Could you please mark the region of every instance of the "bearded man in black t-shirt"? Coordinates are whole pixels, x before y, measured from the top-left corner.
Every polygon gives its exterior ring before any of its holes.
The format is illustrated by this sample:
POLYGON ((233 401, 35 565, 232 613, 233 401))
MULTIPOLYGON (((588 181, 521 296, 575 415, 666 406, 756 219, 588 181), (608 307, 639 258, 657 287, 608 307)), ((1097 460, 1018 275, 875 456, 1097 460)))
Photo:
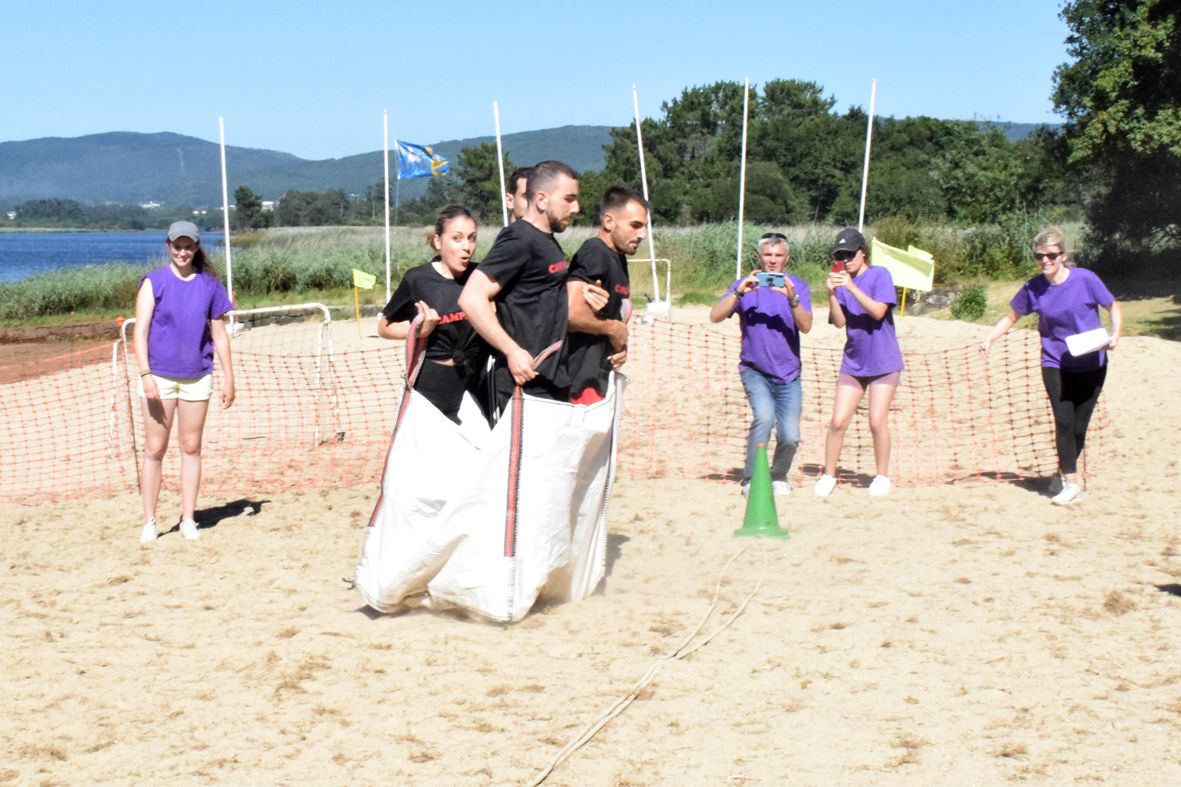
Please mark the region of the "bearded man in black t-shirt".
POLYGON ((606 192, 600 204, 600 226, 596 236, 587 240, 572 259, 567 283, 569 331, 567 367, 570 380, 570 401, 577 404, 590 404, 602 399, 606 393, 609 371, 619 369, 626 360, 628 332, 627 323, 631 309, 627 255, 633 254, 647 236, 648 204, 640 194, 626 187, 614 186, 606 192), (596 311, 589 306, 584 297, 585 290, 592 285, 605 288, 608 298, 606 306, 596 311))
POLYGON ((527 206, 525 216, 502 230, 487 255, 470 276, 458 300, 471 325, 497 353, 493 374, 492 414, 500 413, 518 384, 530 395, 566 401, 569 383, 566 370, 565 349, 568 315, 566 283, 568 262, 553 233, 564 231, 579 208, 578 175, 566 164, 555 161, 543 161, 531 168, 526 189, 527 206), (533 370, 533 358, 558 342, 560 349, 533 370))

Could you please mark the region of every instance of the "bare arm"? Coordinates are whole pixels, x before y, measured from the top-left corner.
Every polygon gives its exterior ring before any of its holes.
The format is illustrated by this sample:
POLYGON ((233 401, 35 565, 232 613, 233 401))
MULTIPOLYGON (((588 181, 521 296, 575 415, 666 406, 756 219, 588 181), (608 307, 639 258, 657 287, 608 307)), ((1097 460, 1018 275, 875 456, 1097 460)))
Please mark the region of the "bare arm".
POLYGON ((538 375, 532 367, 532 357, 504 330, 496 316, 493 302, 501 288, 499 284, 477 268, 470 276, 461 293, 459 303, 469 322, 479 335, 492 347, 503 354, 515 382, 522 385, 538 375))
MULTIPOLYGON (((382 313, 377 325, 378 334, 383 338, 397 340, 403 340, 408 337, 411 321, 390 322, 386 316, 382 313)), ((418 312, 423 318, 418 331, 418 339, 424 339, 432 333, 439 321, 439 314, 424 301, 417 301, 416 306, 418 312)))
POLYGON ((377 332, 380 337, 393 340, 402 340, 408 337, 410 321, 389 322, 387 316, 382 313, 377 324, 377 332))
POLYGON ((597 280, 595 285, 586 284, 582 287, 584 299, 589 306, 590 310, 594 312, 601 311, 607 304, 609 300, 609 295, 601 286, 601 282, 597 280))
POLYGON ((222 317, 211 320, 210 325, 215 352, 222 372, 222 379, 221 400, 223 407, 228 408, 234 403, 236 396, 236 389, 232 361, 231 344, 226 326, 226 319, 222 317))
POLYGON ((736 310, 739 299, 745 294, 758 287, 756 275, 752 272, 738 284, 734 290, 726 293, 712 306, 709 316, 711 322, 719 323, 729 318, 736 310))
POLYGON ((1021 317, 1011 307, 1007 314, 1001 317, 990 332, 979 346, 979 350, 987 356, 991 344, 997 339, 1007 333, 1021 317))
POLYGON ((771 288, 781 293, 787 298, 795 326, 800 333, 808 333, 811 329, 813 321, 813 316, 811 312, 804 308, 796 293, 792 279, 785 279, 785 286, 771 288), (791 305, 792 300, 796 300, 795 306, 791 305))
POLYGON ((1122 307, 1118 301, 1113 300, 1108 309, 1111 325, 1111 340, 1108 345, 1107 350, 1115 349, 1122 332, 1122 307))
POLYGON ((826 288, 828 292, 828 303, 829 309, 828 318, 828 322, 838 328, 845 328, 846 321, 842 306, 836 296, 836 287, 839 286, 839 276, 843 276, 847 279, 847 274, 840 274, 830 273, 826 280, 826 288))
POLYGON ((844 287, 853 296, 869 316, 877 321, 883 319, 889 308, 889 304, 872 299, 857 286, 852 277, 846 272, 834 272, 829 274, 825 284, 829 294, 829 323, 839 328, 844 328, 847 321, 843 310, 836 296, 836 288, 844 287))
POLYGON ((628 338, 627 324, 619 320, 607 319, 592 310, 591 306, 584 297, 591 285, 581 280, 572 280, 567 282, 568 298, 568 328, 570 332, 606 336, 615 352, 621 350, 626 346, 628 338))
POLYGON ((143 386, 145 397, 149 399, 159 399, 159 390, 153 377, 147 374, 150 370, 148 351, 148 338, 155 304, 153 287, 150 279, 144 279, 137 294, 135 323, 133 327, 133 335, 135 355, 143 386))
POLYGON ((876 320, 880 320, 884 318, 889 308, 889 304, 877 301, 871 298, 857 286, 852 277, 845 273, 836 273, 829 276, 839 279, 843 278, 845 283, 838 283, 837 286, 844 286, 849 293, 854 297, 869 316, 876 320))

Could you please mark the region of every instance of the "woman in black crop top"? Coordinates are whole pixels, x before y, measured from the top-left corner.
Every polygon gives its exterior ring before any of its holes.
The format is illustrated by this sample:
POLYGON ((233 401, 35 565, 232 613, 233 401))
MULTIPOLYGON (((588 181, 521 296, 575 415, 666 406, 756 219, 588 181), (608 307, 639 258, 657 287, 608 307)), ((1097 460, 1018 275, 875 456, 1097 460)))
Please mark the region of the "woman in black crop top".
POLYGON ((432 232, 428 233, 428 245, 438 253, 431 261, 407 271, 383 312, 378 324, 378 335, 392 339, 407 339, 411 321, 421 314, 423 318, 417 337, 425 343, 425 360, 414 387, 444 415, 458 424, 460 406, 465 390, 474 392, 481 374, 486 351, 482 341, 471 327, 458 303, 459 295, 471 270, 477 239, 476 221, 465 207, 452 205, 441 209, 432 232))

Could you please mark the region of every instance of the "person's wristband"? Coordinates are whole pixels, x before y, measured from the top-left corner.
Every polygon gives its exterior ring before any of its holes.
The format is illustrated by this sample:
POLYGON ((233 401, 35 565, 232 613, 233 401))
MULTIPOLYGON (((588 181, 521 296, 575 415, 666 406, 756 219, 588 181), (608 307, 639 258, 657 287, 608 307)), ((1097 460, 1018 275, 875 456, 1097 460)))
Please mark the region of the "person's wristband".
POLYGON ((141 378, 151 375, 152 373, 149 369, 148 371, 142 372, 140 376, 141 376, 141 378))

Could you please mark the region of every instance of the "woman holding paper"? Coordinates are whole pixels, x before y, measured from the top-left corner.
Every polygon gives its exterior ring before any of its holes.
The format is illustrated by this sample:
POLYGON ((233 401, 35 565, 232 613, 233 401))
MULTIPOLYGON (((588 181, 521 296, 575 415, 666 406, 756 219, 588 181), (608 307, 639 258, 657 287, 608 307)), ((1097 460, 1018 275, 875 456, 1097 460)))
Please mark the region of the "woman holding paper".
POLYGON ((986 356, 991 343, 1011 329, 1021 316, 1037 312, 1041 345, 1042 378, 1054 414, 1056 446, 1059 462, 1059 475, 1051 484, 1052 504, 1067 505, 1082 498, 1077 475, 1077 459, 1084 447, 1088 425, 1104 383, 1107 369, 1106 351, 1116 348, 1122 329, 1121 307, 1098 276, 1089 270, 1069 265, 1066 242, 1060 230, 1050 226, 1033 239, 1034 256, 1042 273, 1028 280, 1011 300, 1009 312, 999 320, 979 347, 986 356), (1102 330, 1098 307, 1106 309, 1110 315, 1111 335, 1107 336, 1102 330))

